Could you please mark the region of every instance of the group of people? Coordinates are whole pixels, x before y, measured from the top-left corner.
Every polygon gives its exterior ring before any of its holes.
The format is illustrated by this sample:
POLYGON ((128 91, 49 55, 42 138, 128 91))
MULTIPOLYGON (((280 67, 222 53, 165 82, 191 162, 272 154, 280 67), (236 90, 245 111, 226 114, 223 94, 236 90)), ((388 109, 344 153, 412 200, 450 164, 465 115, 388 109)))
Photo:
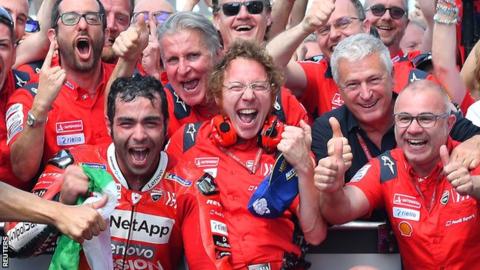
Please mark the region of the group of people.
MULTIPOLYGON (((93 0, 44 0, 38 14, 41 30, 23 37, 21 18, 26 16, 27 1, 0 1, 0 97, 1 107, 0 134, 0 210, 2 220, 16 221, 5 225, 11 251, 24 256, 55 250, 59 231, 81 243, 110 228, 113 269, 159 268, 177 269, 183 254, 189 269, 305 269, 310 266, 304 257, 307 243, 316 245, 326 239, 328 224, 340 224, 361 217, 370 217, 375 209, 384 209, 399 244, 403 265, 406 269, 473 268, 478 264, 477 245, 479 219, 480 179, 477 172, 480 161, 480 129, 461 115, 474 101, 460 75, 455 61, 457 46, 455 38, 458 9, 454 0, 438 0, 436 5, 423 3, 428 27, 420 51, 404 53, 399 45, 408 22, 407 2, 403 0, 326 0, 314 0, 300 21, 286 30, 287 18, 267 0, 212 1, 213 20, 191 11, 176 12, 167 1, 93 0), (298 181, 298 194, 282 213, 268 219, 252 215, 246 206, 261 182, 269 180, 279 154, 292 166, 298 181), (77 199, 91 196, 91 185, 85 167, 108 171, 117 187, 117 205, 106 222, 96 210, 104 206, 108 198, 76 207, 77 199), (294 55, 299 45, 314 32, 323 58, 318 62, 296 61, 294 55), (431 49, 434 67, 427 65, 431 49), (32 191, 36 196, 15 188, 32 191)), ((86 261, 80 259, 79 268, 88 269, 86 261)), ((286 5, 278 0, 273 5, 286 5)))

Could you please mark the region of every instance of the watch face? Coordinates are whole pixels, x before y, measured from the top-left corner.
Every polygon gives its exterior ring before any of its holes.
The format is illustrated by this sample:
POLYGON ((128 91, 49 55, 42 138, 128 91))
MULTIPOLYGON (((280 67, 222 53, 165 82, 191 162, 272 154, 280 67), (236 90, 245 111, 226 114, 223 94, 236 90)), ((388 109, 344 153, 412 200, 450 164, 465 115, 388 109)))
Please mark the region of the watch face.
POLYGON ((31 113, 28 113, 27 116, 27 120, 26 122, 28 126, 33 126, 35 123, 35 119, 31 113))

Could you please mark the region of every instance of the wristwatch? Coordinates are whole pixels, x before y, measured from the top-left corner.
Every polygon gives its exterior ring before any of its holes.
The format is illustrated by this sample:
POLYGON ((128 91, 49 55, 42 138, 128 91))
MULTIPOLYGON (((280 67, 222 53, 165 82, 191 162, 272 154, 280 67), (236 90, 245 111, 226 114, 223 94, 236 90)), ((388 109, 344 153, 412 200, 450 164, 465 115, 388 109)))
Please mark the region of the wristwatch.
POLYGON ((45 121, 39 121, 30 109, 27 114, 27 119, 26 124, 31 127, 33 128, 39 125, 39 124, 43 124, 45 121))

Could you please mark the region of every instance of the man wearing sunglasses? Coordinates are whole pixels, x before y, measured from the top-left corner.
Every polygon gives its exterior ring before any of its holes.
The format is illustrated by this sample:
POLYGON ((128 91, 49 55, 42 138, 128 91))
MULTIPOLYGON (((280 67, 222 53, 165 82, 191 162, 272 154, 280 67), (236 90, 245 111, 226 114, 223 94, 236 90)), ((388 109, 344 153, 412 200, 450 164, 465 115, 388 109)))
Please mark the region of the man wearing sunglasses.
POLYGON ((250 0, 246 1, 238 0, 213 0, 213 14, 215 27, 217 28, 221 35, 224 48, 228 48, 235 39, 240 39, 249 40, 261 43, 265 40, 266 33, 269 27, 272 23, 271 16, 271 12, 272 8, 268 0, 250 0))
POLYGON ((43 166, 48 159, 61 149, 82 144, 97 144, 110 141, 104 120, 104 87, 114 67, 101 62, 101 54, 104 43, 106 22, 104 8, 98 0, 83 1, 81 6, 74 0, 58 0, 53 7, 51 28, 47 30, 50 43, 50 47, 37 79, 35 75, 23 88, 16 91, 11 97, 8 104, 9 114, 15 121, 6 122, 8 131, 7 142, 11 151, 11 158, 14 172, 21 181, 29 182, 43 166), (53 55, 56 48, 58 52, 58 56, 53 55))

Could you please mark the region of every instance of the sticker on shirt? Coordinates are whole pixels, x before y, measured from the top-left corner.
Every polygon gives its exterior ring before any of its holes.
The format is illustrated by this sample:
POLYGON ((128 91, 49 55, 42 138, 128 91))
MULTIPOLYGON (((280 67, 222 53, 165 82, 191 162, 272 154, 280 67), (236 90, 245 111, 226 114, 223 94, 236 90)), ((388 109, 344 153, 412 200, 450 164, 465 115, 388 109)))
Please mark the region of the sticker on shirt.
POLYGON ((401 221, 398 225, 398 228, 402 236, 409 237, 411 237, 413 230, 411 224, 405 221, 401 221))
POLYGON ((415 221, 419 221, 420 219, 420 211, 416 210, 409 209, 405 208, 397 207, 393 207, 393 217, 401 219, 403 219, 415 221))
POLYGON ((367 173, 371 166, 371 164, 367 164, 357 171, 357 172, 352 178, 350 181, 351 182, 359 182, 367 173))
POLYGON ((182 178, 181 177, 171 173, 167 173, 165 177, 165 179, 171 180, 176 182, 181 185, 184 186, 188 187, 192 185, 192 182, 188 180, 186 180, 182 178))
POLYGON ((194 159, 196 167, 200 168, 209 167, 217 167, 219 163, 219 158, 217 157, 200 157, 194 159))
POLYGON ((227 227, 225 223, 219 221, 213 220, 211 220, 210 223, 211 227, 211 231, 214 233, 217 233, 223 235, 228 236, 227 227))
POLYGON ((13 114, 18 112, 18 111, 22 112, 22 116, 23 114, 23 105, 20 103, 16 103, 14 104, 8 108, 7 113, 6 111, 5 119, 7 119, 13 114))
POLYGON ((393 197, 393 204, 411 207, 418 209, 420 209, 421 205, 420 202, 417 201, 415 197, 402 194, 395 193, 393 197))
POLYGON ((339 93, 335 93, 333 97, 331 102, 333 106, 339 107, 343 105, 344 103, 344 102, 339 93))
POLYGON ((58 122, 56 124, 56 132, 59 133, 64 133, 79 132, 83 131, 83 121, 81 120, 72 120, 74 121, 58 122))
POLYGON ((78 134, 61 135, 57 136, 57 145, 60 146, 65 146, 76 145, 85 144, 85 137, 83 133, 76 133, 78 134))

